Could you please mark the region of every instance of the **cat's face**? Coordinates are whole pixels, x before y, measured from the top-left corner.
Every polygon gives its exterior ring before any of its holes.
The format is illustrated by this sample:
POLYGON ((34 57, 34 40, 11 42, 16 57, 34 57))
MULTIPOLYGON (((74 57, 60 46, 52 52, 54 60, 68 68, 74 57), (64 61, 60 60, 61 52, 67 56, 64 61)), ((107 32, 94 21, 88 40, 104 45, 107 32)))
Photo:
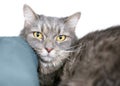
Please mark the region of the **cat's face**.
MULTIPOLYGON (((69 17, 62 18, 52 17, 48 17, 43 15, 39 15, 35 14, 35 13, 29 6, 25 5, 24 8, 24 10, 25 22, 23 31, 21 32, 21 36, 23 36, 28 42, 31 46, 36 52, 38 55, 40 59, 40 62, 43 68, 50 67, 55 67, 53 68, 60 66, 64 60, 68 57, 70 52, 71 52, 71 46, 77 39, 75 33, 75 27, 79 19, 80 15, 80 13, 77 13, 69 17)), ((52 70, 51 68, 50 69, 52 70)))

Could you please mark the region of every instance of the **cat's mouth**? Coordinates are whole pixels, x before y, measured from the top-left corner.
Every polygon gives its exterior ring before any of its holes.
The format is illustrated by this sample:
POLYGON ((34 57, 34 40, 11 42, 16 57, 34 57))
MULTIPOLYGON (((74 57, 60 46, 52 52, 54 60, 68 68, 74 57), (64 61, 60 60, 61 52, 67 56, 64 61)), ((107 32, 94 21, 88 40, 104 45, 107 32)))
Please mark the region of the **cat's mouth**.
POLYGON ((50 63, 52 61, 43 60, 45 59, 40 58, 41 61, 45 63, 50 63))
POLYGON ((53 57, 52 57, 48 55, 46 56, 41 56, 40 59, 42 62, 47 63, 51 63, 53 61, 53 57))

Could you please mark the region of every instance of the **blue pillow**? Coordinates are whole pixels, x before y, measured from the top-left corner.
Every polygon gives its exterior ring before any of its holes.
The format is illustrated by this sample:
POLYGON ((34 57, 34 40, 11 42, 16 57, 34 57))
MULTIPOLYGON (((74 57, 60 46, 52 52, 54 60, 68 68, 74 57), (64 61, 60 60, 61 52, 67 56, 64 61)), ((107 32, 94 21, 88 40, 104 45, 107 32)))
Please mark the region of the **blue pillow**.
POLYGON ((22 38, 18 37, 0 37, 0 86, 39 86, 39 82, 38 78, 37 69, 38 63, 37 58, 35 54, 31 48, 22 38))

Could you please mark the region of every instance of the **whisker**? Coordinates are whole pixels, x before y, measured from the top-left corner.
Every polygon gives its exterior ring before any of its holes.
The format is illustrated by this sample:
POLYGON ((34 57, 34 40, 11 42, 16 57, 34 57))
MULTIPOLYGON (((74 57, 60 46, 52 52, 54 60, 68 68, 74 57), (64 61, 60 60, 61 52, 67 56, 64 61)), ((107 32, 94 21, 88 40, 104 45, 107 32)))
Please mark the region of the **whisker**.
POLYGON ((71 52, 76 52, 82 48, 80 46, 79 48, 68 50, 62 50, 65 52, 71 53, 69 52, 73 53, 71 52))
POLYGON ((75 45, 70 47, 66 49, 61 49, 67 51, 72 51, 73 52, 77 50, 77 49, 82 47, 82 44, 77 44, 79 45, 75 45))
POLYGON ((75 50, 63 50, 64 52, 68 52, 68 53, 77 51, 75 50))

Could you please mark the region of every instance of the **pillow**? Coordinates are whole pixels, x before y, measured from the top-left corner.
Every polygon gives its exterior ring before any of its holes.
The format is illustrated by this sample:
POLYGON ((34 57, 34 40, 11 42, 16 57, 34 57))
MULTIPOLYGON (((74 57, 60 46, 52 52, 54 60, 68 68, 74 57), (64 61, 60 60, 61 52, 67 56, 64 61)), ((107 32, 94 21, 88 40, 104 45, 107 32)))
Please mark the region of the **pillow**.
POLYGON ((35 54, 31 48, 27 43, 26 41, 19 37, 0 37, 0 86, 39 86, 39 82, 38 78, 37 69, 38 63, 37 58, 35 54))

